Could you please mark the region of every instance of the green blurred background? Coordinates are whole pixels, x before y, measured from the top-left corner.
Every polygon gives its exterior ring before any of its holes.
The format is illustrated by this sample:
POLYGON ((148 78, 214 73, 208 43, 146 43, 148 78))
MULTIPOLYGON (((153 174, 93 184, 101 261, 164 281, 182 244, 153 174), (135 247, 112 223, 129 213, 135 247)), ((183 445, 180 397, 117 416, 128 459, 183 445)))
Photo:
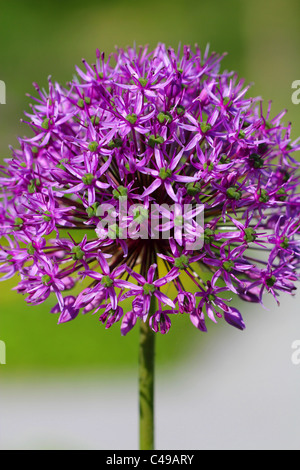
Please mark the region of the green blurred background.
MULTIPOLYGON (((110 54, 115 46, 140 45, 148 44, 152 49, 160 41, 177 49, 178 43, 193 45, 197 43, 203 50, 209 42, 211 51, 229 52, 223 63, 223 69, 234 70, 249 83, 254 83, 249 94, 262 96, 266 102, 272 98, 274 115, 285 107, 289 110, 285 120, 293 121, 293 138, 300 136, 300 108, 291 103, 291 83, 300 77, 299 53, 300 33, 300 2, 296 0, 256 0, 246 1, 230 0, 190 1, 154 0, 150 2, 112 0, 60 1, 42 2, 34 0, 0 0, 0 79, 5 81, 7 89, 6 105, 0 105, 0 157, 10 156, 9 145, 18 146, 17 136, 28 135, 29 131, 20 121, 31 100, 25 95, 33 92, 32 81, 47 87, 47 76, 52 74, 53 79, 64 84, 73 77, 75 64, 80 65, 83 57, 89 62, 94 62, 96 47, 110 54)), ((9 378, 35 373, 79 373, 85 371, 98 374, 103 370, 111 373, 136 369, 138 334, 137 328, 125 338, 121 337, 118 325, 106 331, 95 315, 81 316, 69 324, 57 326, 57 317, 48 313, 53 305, 52 299, 41 306, 30 307, 12 290, 15 280, 0 284, 0 338, 7 344, 7 366, 1 366, 1 376, 9 378)), ((188 358, 230 327, 220 324, 216 327, 209 323, 209 335, 200 334, 185 318, 176 318, 170 333, 157 339, 157 365, 170 369, 186 362, 188 358)))

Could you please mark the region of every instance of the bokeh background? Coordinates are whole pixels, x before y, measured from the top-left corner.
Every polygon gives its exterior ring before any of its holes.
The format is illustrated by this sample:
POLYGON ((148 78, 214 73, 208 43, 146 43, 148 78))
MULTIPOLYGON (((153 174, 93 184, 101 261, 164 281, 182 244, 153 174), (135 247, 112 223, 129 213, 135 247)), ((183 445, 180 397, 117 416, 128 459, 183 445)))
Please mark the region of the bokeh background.
MULTIPOLYGON (((273 116, 284 108, 289 109, 285 120, 293 123, 293 138, 300 136, 300 107, 291 103, 292 82, 300 78, 300 3, 296 0, 215 0, 205 1, 153 0, 149 2, 114 0, 73 0, 42 2, 35 0, 0 0, 0 79, 6 82, 6 105, 0 105, 0 159, 10 156, 9 145, 18 146, 17 137, 28 134, 28 129, 20 122, 24 110, 29 110, 30 99, 25 93, 34 94, 32 81, 46 87, 49 74, 62 85, 71 79, 83 56, 89 62, 94 62, 96 47, 110 54, 117 45, 121 47, 134 44, 154 47, 160 41, 177 49, 179 42, 205 48, 209 42, 211 51, 229 52, 223 62, 223 69, 236 70, 246 83, 253 83, 250 93, 273 101, 273 116)), ((266 298, 266 308, 239 304, 248 328, 242 333, 221 322, 216 326, 211 324, 207 335, 202 334, 183 318, 175 319, 169 335, 157 337, 157 377, 156 386, 157 408, 157 447, 161 449, 227 449, 300 448, 299 424, 300 406, 300 367, 291 362, 292 342, 300 338, 300 295, 293 298, 283 298, 279 309, 272 298, 266 298)), ((7 365, 0 365, 1 386, 0 417, 0 449, 136 449, 138 441, 137 416, 137 370, 138 332, 133 330, 126 338, 121 337, 118 325, 106 331, 94 315, 81 316, 71 323, 57 326, 57 316, 48 314, 54 302, 50 300, 41 306, 30 307, 12 289, 16 280, 0 284, 0 339, 7 345, 7 365)))

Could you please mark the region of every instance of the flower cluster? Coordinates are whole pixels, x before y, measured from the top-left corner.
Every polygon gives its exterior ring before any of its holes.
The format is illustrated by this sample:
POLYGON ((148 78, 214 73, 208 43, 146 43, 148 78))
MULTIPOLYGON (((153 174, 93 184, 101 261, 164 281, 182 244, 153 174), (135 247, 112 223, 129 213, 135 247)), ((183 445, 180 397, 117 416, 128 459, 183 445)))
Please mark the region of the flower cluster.
POLYGON ((186 46, 177 52, 160 43, 153 52, 145 48, 119 50, 107 58, 97 50, 96 64, 90 65, 83 60, 84 70, 77 68, 77 77, 64 88, 50 79, 47 92, 35 85, 37 93, 26 121, 34 136, 20 139, 20 149, 12 149, 12 155, 1 168, 0 245, 0 270, 3 281, 17 274, 21 277, 17 289, 30 304, 41 304, 53 293, 58 300, 52 311, 59 314, 59 323, 75 319, 79 312, 99 312, 100 320, 107 328, 120 321, 122 334, 126 334, 138 320, 148 322, 155 332, 165 333, 170 329, 172 314, 186 314, 198 329, 206 331, 208 318, 214 322, 223 317, 227 323, 241 329, 245 327, 240 311, 230 305, 229 293, 246 301, 262 303, 264 292, 271 293, 277 301, 280 292, 293 293, 299 276, 300 258, 299 232, 300 206, 298 164, 291 154, 300 149, 299 141, 291 142, 291 126, 282 124, 283 112, 272 119, 270 103, 264 116, 261 98, 246 98, 248 87, 232 72, 219 72, 222 56, 186 46), (168 223, 158 221, 154 231, 149 215, 150 206, 156 208, 156 220, 169 213, 168 223), (189 228, 182 234, 183 210, 186 206, 193 209, 188 213, 189 228), (202 213, 203 227, 190 216, 194 210, 202 213), (120 207, 125 198, 129 209, 126 216, 122 216, 120 207), (193 248, 191 241, 196 233, 202 244, 193 248), (149 307, 155 297, 157 304, 155 311, 149 307), (79 294, 69 293, 75 287, 79 294))

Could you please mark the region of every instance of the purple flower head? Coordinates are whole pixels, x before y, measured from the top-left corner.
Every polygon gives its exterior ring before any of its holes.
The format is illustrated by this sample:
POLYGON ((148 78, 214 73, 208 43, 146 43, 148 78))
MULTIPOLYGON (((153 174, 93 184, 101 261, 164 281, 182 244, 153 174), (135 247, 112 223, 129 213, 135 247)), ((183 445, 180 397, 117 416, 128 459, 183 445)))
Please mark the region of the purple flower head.
POLYGON ((59 314, 59 324, 75 319, 79 313, 98 313, 100 322, 108 329, 118 321, 125 336, 138 322, 148 322, 153 331, 165 334, 170 330, 172 314, 188 315, 193 325, 206 333, 209 321, 216 322, 221 319, 240 330, 246 328, 241 313, 230 303, 233 297, 249 302, 263 303, 264 294, 271 294, 277 302, 282 292, 294 294, 300 266, 300 224, 299 165, 292 154, 300 149, 300 140, 291 141, 291 125, 282 123, 285 111, 271 118, 271 103, 264 115, 261 98, 247 98, 249 87, 232 72, 222 72, 220 68, 222 56, 186 46, 176 52, 160 43, 153 52, 143 48, 119 49, 107 58, 98 51, 95 64, 91 66, 83 61, 84 69, 76 68, 78 75, 65 89, 50 79, 47 92, 34 85, 38 94, 25 121, 33 132, 33 137, 20 139, 20 145, 0 168, 0 274, 3 281, 19 273, 20 281, 15 290, 26 295, 29 304, 40 304, 51 296, 57 299, 51 313, 59 314), (154 299, 158 309, 153 313, 151 306, 154 299), (76 284, 77 294, 69 293, 76 284))

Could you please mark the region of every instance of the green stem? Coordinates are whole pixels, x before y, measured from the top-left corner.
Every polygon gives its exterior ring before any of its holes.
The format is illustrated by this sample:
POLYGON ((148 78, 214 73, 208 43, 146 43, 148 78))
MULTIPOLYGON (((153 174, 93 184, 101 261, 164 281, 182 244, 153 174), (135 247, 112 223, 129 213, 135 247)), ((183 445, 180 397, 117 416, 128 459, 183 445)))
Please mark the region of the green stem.
MULTIPOLYGON (((140 450, 154 450, 154 372, 155 340, 155 334, 150 327, 148 321, 145 323, 141 320, 140 333, 139 358, 139 395, 140 417, 140 450)), ((149 317, 156 312, 156 299, 154 295, 152 295, 149 317)))

